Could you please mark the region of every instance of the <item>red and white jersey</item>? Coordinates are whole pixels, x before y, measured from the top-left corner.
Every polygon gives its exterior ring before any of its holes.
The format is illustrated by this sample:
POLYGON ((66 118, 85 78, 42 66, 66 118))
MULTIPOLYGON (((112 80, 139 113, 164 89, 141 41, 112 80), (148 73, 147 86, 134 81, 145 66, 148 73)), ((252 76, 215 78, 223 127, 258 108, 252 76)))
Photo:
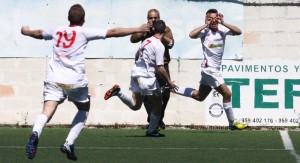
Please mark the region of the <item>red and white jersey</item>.
POLYGON ((160 39, 153 36, 151 37, 146 39, 142 42, 140 49, 139 47, 139 57, 136 63, 131 72, 131 76, 134 77, 155 77, 156 66, 159 65, 164 65, 164 54, 165 48, 160 39))
POLYGON ((214 32, 212 31, 208 28, 206 28, 200 32, 198 37, 201 38, 202 46, 204 57, 204 61, 202 64, 202 68, 209 67, 215 68, 219 70, 222 62, 223 52, 224 54, 225 41, 226 35, 233 35, 231 31, 227 28, 219 24, 218 31, 214 32))
POLYGON ((107 31, 106 29, 84 28, 80 26, 71 26, 67 27, 57 27, 53 28, 43 31, 43 38, 46 40, 53 40, 53 50, 52 54, 47 70, 46 81, 55 82, 65 84, 71 84, 80 87, 86 86, 88 83, 85 73, 85 56, 84 52, 88 42, 92 40, 101 39, 105 39, 107 31))

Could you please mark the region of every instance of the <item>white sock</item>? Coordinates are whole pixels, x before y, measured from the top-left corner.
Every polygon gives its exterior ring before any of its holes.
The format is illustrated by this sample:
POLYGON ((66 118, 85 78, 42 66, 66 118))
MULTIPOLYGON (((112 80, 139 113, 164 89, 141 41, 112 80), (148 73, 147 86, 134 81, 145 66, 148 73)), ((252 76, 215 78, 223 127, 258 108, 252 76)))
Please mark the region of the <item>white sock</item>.
POLYGON ((227 116, 228 121, 230 126, 232 126, 234 122, 235 118, 234 119, 234 114, 232 108, 232 103, 230 102, 226 102, 228 103, 223 103, 223 107, 227 116))
POLYGON ((150 117, 150 121, 147 132, 149 133, 153 133, 151 132, 155 131, 160 119, 160 116, 154 115, 156 114, 151 113, 150 117))
POLYGON ((79 110, 74 118, 72 123, 72 127, 70 131, 66 140, 70 145, 74 144, 75 141, 82 130, 83 129, 88 116, 89 111, 81 111, 79 110))
POLYGON ((125 104, 131 109, 132 109, 132 108, 135 104, 133 99, 132 96, 129 96, 125 94, 124 93, 122 90, 120 90, 117 96, 119 97, 121 101, 125 104))
POLYGON ((36 121, 33 127, 33 131, 32 129, 33 133, 35 130, 38 134, 38 136, 39 138, 41 134, 44 127, 48 120, 48 118, 45 114, 41 114, 37 116, 36 121))
POLYGON ((178 90, 174 92, 174 93, 184 96, 188 97, 192 97, 192 93, 194 89, 192 88, 182 87, 178 87, 178 90))

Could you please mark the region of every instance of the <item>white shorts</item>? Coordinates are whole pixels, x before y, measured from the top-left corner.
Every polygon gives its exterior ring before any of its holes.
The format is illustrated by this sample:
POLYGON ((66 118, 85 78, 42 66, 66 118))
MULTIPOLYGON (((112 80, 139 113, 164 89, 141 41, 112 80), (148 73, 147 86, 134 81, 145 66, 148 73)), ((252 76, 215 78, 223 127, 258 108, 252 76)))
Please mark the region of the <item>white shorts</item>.
POLYGON ((205 85, 207 85, 211 87, 212 88, 216 88, 220 86, 221 84, 225 83, 225 82, 222 76, 220 71, 213 68, 207 67, 209 68, 203 68, 201 72, 201 79, 200 84, 205 85))
POLYGON ((137 92, 144 96, 149 95, 161 96, 160 95, 161 93, 160 86, 156 78, 156 77, 149 78, 141 77, 131 77, 130 88, 131 91, 133 92, 137 92))
POLYGON ((84 87, 72 88, 72 86, 71 85, 67 85, 61 86, 63 85, 52 82, 46 82, 45 80, 44 85, 44 91, 43 93, 44 97, 44 101, 57 101, 61 103, 68 97, 68 100, 74 102, 85 103, 89 101, 89 98, 88 87, 84 87))

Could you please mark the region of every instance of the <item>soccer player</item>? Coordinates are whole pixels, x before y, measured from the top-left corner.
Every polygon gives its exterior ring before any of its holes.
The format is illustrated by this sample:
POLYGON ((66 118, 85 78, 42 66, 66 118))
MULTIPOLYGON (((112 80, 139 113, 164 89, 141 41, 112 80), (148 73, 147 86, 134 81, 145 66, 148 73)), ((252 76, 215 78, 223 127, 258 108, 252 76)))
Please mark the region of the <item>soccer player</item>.
POLYGON ((80 4, 75 4, 69 9, 68 18, 70 25, 65 27, 57 27, 46 30, 32 30, 27 26, 23 26, 20 31, 23 35, 32 37, 37 39, 52 40, 53 44, 52 55, 47 70, 46 78, 44 84, 44 104, 42 113, 38 115, 28 142, 26 149, 26 154, 29 159, 33 159, 37 151, 38 140, 46 123, 50 121, 60 103, 61 104, 68 96, 68 100, 74 103, 78 110, 78 111, 73 120, 71 129, 64 143, 61 145, 60 150, 67 155, 67 158, 71 160, 77 160, 74 150, 74 143, 77 138, 84 127, 85 123, 87 119, 90 107, 90 99, 88 91, 88 80, 85 74, 85 49, 89 41, 114 37, 122 37, 137 32, 145 32, 149 31, 149 27, 145 24, 140 27, 132 28, 118 28, 108 29, 86 28, 82 27, 85 22, 85 12, 83 8, 80 4))
POLYGON ((140 109, 146 95, 148 97, 153 107, 152 111, 150 115, 150 123, 148 128, 146 132, 146 136, 151 137, 164 137, 165 135, 158 132, 156 128, 159 122, 160 118, 162 104, 161 99, 161 93, 160 86, 156 78, 155 73, 159 73, 169 85, 171 89, 176 89, 177 87, 169 77, 164 67, 164 54, 165 48, 161 41, 164 36, 166 26, 163 20, 157 20, 153 22, 153 26, 152 30, 154 35, 144 40, 141 45, 137 52, 138 57, 136 62, 131 72, 131 76, 130 89, 132 91, 132 95, 128 95, 123 92, 118 85, 114 85, 111 89, 106 92, 104 99, 106 100, 115 95, 119 97, 121 101, 125 104, 131 109, 135 111, 140 109))
MULTIPOLYGON (((164 57, 164 67, 170 79, 169 65, 170 59, 171 61, 169 50, 170 49, 174 46, 174 42, 173 35, 171 29, 167 26, 166 25, 165 33, 161 41, 163 44, 165 48, 164 57)), ((166 91, 162 91, 162 110, 160 120, 158 124, 158 128, 165 129, 165 124, 163 121, 164 116, 167 105, 170 98, 170 91, 166 91)), ((153 35, 153 31, 148 32, 132 34, 130 40, 132 43, 136 43, 144 40, 152 36, 153 35)), ((151 27, 154 20, 159 20, 160 18, 160 14, 158 10, 156 9, 151 9, 148 11, 147 18, 148 22, 147 22, 151 27)), ((148 99, 145 95, 144 104, 148 115, 147 120, 148 124, 150 121, 150 116, 153 108, 151 103, 148 99)), ((160 74, 156 74, 157 79, 159 83, 163 90, 164 90, 164 88, 167 84, 166 82, 160 74)))
POLYGON ((234 123, 235 117, 232 109, 231 96, 231 92, 227 86, 220 72, 220 68, 223 55, 224 51, 225 41, 227 35, 239 35, 243 32, 239 28, 233 25, 224 22, 224 16, 215 9, 209 9, 206 13, 205 24, 193 30, 189 34, 190 38, 195 39, 200 38, 202 43, 202 47, 204 56, 204 60, 202 64, 201 79, 200 83, 199 90, 196 90, 192 88, 180 87, 175 93, 185 96, 190 97, 196 100, 201 101, 205 100, 213 88, 223 96, 223 107, 226 113, 229 124, 229 129, 233 130, 236 129, 242 129, 247 126, 238 122, 234 123))

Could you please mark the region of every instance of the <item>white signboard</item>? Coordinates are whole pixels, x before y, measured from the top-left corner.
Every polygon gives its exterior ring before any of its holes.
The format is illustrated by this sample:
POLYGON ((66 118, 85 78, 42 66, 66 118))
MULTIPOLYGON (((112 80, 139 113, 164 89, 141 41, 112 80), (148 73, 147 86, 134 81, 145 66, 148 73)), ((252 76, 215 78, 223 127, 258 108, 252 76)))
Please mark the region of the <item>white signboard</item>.
MULTIPOLYGON (((275 59, 273 60, 247 60, 242 62, 234 61, 223 61, 222 72, 224 78, 227 84, 232 91, 232 102, 235 118, 240 122, 249 124, 251 126, 299 126, 300 96, 300 80, 299 76, 300 72, 300 60, 285 60, 275 59)), ((228 125, 226 115, 222 107, 222 96, 215 91, 213 91, 205 101, 206 111, 206 125, 228 125)))

